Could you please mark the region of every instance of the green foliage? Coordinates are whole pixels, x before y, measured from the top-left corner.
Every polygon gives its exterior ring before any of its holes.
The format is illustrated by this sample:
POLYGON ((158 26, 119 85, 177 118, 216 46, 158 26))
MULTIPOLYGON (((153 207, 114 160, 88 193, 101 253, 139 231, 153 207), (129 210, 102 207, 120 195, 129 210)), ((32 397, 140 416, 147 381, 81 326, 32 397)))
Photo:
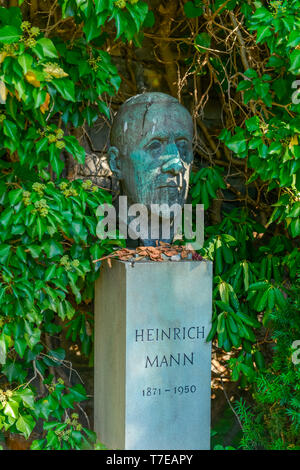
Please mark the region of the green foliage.
POLYGON ((96 234, 97 221, 96 210, 101 203, 112 201, 109 193, 95 186, 89 181, 70 181, 60 178, 65 169, 64 151, 82 165, 85 160, 85 151, 70 131, 86 123, 91 126, 100 114, 111 117, 105 100, 118 91, 121 79, 105 48, 106 24, 112 22, 115 39, 141 41, 139 31, 145 20, 149 21, 147 4, 138 0, 120 1, 85 1, 61 0, 62 21, 74 21, 75 34, 67 41, 51 32, 50 23, 43 29, 27 21, 18 7, 0 8, 0 273, 0 361, 1 367, 0 386, 0 430, 20 434, 29 439, 39 420, 43 425, 43 438, 33 442, 32 449, 78 449, 101 448, 93 433, 78 422, 79 415, 73 412, 80 402, 87 399, 83 385, 67 386, 60 377, 57 381, 51 374, 67 364, 63 347, 52 346, 51 337, 57 337, 63 332, 74 341, 80 341, 82 353, 91 357, 93 317, 89 306, 93 297, 93 288, 101 264, 92 262, 112 250, 110 241, 99 241, 96 234), (40 379, 41 391, 35 386, 40 379))
POLYGON ((29 437, 36 423, 32 415, 34 408, 34 395, 31 389, 26 387, 18 390, 5 390, 7 391, 0 390, 1 427, 4 427, 5 430, 10 429, 23 434, 25 438, 29 437))
POLYGON ((32 441, 31 450, 50 450, 89 449, 96 441, 95 433, 83 427, 78 421, 78 413, 71 413, 71 420, 68 416, 68 412, 74 408, 74 404, 86 399, 86 395, 84 387, 80 384, 73 387, 66 388, 61 378, 57 383, 53 383, 52 376, 43 382, 48 392, 43 398, 36 400, 34 390, 28 386, 23 387, 13 390, 0 391, 1 427, 12 432, 22 434, 27 440, 35 427, 36 423, 39 418, 44 419, 43 428, 46 434, 44 439, 32 441))
MULTIPOLYGON (((251 292, 260 278, 264 279, 264 272, 260 273, 261 259, 266 257, 264 253, 254 249, 255 239, 254 234, 265 230, 247 215, 247 211, 236 209, 222 219, 221 224, 207 228, 207 237, 202 251, 203 255, 214 260, 215 273, 213 294, 214 304, 212 329, 207 339, 211 340, 217 333, 218 346, 228 351, 242 346, 242 350, 237 358, 233 358, 230 363, 232 367, 232 379, 237 381, 241 373, 251 381, 256 371, 254 365, 262 368, 263 361, 261 353, 252 343, 256 343, 255 329, 262 327, 254 312, 261 310, 261 303, 257 306, 257 302, 251 301, 251 292)), ((276 244, 276 238, 272 244, 276 244)), ((264 281, 260 282, 265 285, 264 281)))
POLYGON ((233 348, 239 350, 238 355, 230 359, 229 364, 232 370, 232 380, 236 381, 242 376, 242 384, 246 384, 245 379, 251 382, 255 377, 256 371, 265 368, 263 353, 257 343, 257 333, 264 326, 272 325, 272 315, 283 308, 286 302, 285 298, 288 293, 282 282, 288 275, 291 280, 295 280, 295 264, 299 263, 299 250, 294 249, 290 241, 281 236, 276 236, 269 239, 267 247, 263 244, 265 229, 247 215, 247 211, 240 209, 236 209, 224 216, 221 224, 207 227, 206 232, 207 236, 201 254, 207 258, 214 260, 214 268, 215 272, 213 296, 213 315, 212 328, 206 340, 210 340, 217 336, 218 346, 228 352, 233 348), (258 322, 257 313, 264 313, 258 322))
POLYGON ((221 414, 218 413, 218 418, 215 417, 213 421, 213 428, 211 431, 211 448, 214 450, 236 450, 240 442, 242 435, 240 428, 241 426, 237 427, 237 422, 236 417, 232 411, 232 410, 229 406, 222 410, 221 414), (228 445, 228 438, 230 435, 230 445, 228 445))
POLYGON ((202 14, 203 10, 202 5, 202 1, 189 1, 184 4, 184 11, 186 15, 188 18, 192 18, 197 17, 202 14))
POLYGON ((219 444, 217 445, 215 445, 213 449, 214 450, 223 450, 221 451, 228 450, 237 450, 234 447, 230 446, 223 446, 219 444))
POLYGON ((299 31, 300 24, 299 11, 300 1, 281 2, 270 2, 270 8, 263 7, 261 2, 255 2, 255 11, 247 14, 247 23, 249 31, 257 33, 256 43, 263 44, 268 48, 269 56, 267 64, 268 72, 260 76, 256 70, 249 68, 244 73, 244 79, 239 82, 237 88, 242 94, 243 102, 251 107, 255 101, 259 107, 254 115, 245 121, 245 125, 243 129, 236 127, 232 136, 230 131, 225 129, 221 132, 220 139, 240 158, 248 157, 248 166, 253 169, 249 182, 259 178, 268 184, 268 190, 278 189, 280 197, 274 205, 275 209, 270 219, 269 224, 277 219, 285 225, 292 237, 300 236, 299 211, 300 169, 300 156, 298 140, 300 131, 299 108, 297 101, 291 101, 293 84, 300 70, 299 31), (272 111, 269 115, 268 110, 272 111))
MULTIPOLYGON (((300 203, 299 103, 296 80, 300 70, 299 32, 300 26, 300 2, 282 0, 269 2, 236 0, 227 2, 219 1, 209 2, 212 15, 203 3, 187 2, 184 9, 186 16, 203 22, 195 39, 195 49, 200 67, 195 67, 195 75, 208 75, 217 85, 214 90, 229 109, 227 123, 219 135, 219 145, 223 146, 229 168, 227 176, 221 174, 219 164, 202 168, 192 179, 191 193, 194 204, 203 203, 206 210, 212 207, 213 200, 227 198, 226 187, 230 187, 230 167, 243 168, 247 186, 238 195, 242 204, 230 212, 222 210, 220 223, 205 228, 205 242, 200 254, 214 262, 213 316, 212 327, 207 340, 217 339, 217 346, 232 354, 229 363, 232 381, 240 381, 240 386, 253 385, 255 405, 251 410, 242 400, 236 407, 243 424, 242 448, 288 449, 299 448, 299 367, 291 362, 293 340, 300 340, 299 317, 299 299, 296 303, 293 287, 296 282, 299 263, 300 203), (231 25, 239 29, 237 53, 239 58, 236 65, 223 54, 217 54, 228 41, 228 37, 222 42, 223 27, 228 19, 231 25), (264 354, 267 345, 271 340, 276 341, 273 363, 266 365, 264 354), (220 20, 221 30, 212 34, 210 26, 213 17, 215 27, 220 20), (242 29, 254 40, 250 44, 241 33, 242 29), (256 200, 248 196, 255 187, 256 200), (231 106, 231 97, 235 94, 234 101, 239 107, 231 106), (272 332, 272 338, 268 338, 269 328, 272 332), (257 222, 267 219, 262 226, 257 222)), ((222 158, 222 152, 213 148, 218 158, 222 158)), ((214 449, 224 449, 221 445, 214 449)))
MULTIPOLYGON (((206 54, 207 69, 218 85, 214 92, 220 93, 224 103, 224 95, 235 85, 236 99, 240 102, 235 114, 219 135, 219 140, 230 165, 243 166, 247 180, 246 194, 239 193, 239 197, 245 201, 245 206, 236 208, 231 211, 223 210, 220 223, 205 228, 205 242, 200 254, 214 262, 213 318, 212 327, 207 340, 217 339, 217 346, 232 354, 229 364, 234 382, 241 379, 241 386, 254 381, 259 371, 265 370, 264 341, 260 341, 263 329, 273 326, 273 316, 282 310, 290 293, 287 287, 295 282, 297 266, 300 260, 298 239, 300 234, 300 200, 299 105, 293 94, 294 83, 299 71, 299 54, 300 1, 292 1, 252 2, 239 0, 225 3, 220 1, 210 2, 214 18, 220 15, 221 21, 229 17, 235 26, 234 20, 240 12, 244 15, 243 26, 250 35, 254 35, 253 47, 263 48, 264 64, 251 60, 251 55, 245 49, 242 40, 238 37, 240 61, 234 70, 231 62, 223 54, 213 54, 215 35, 202 28, 195 40, 195 52, 201 57, 206 54), (255 201, 248 196, 254 184, 255 190, 262 186, 267 203, 260 204, 260 193, 255 201), (260 210, 268 214, 267 224, 258 224, 260 210), (234 12, 233 16, 228 16, 228 10, 234 12), (234 76, 240 77, 235 82, 234 76)), ((193 204, 202 203, 206 210, 211 208, 213 200, 226 198, 226 188, 231 186, 230 174, 225 175, 218 164, 203 168, 191 177, 191 193, 193 204)), ((198 17, 198 21, 208 21, 210 15, 202 2, 186 2, 184 9, 187 18, 198 17)), ((195 69, 196 74, 206 75, 202 65, 201 72, 195 69)))
POLYGON ((73 387, 67 389, 61 379, 55 385, 51 381, 51 376, 45 383, 48 389, 49 394, 36 402, 34 411, 36 418, 43 418, 43 428, 46 438, 32 441, 31 450, 78 450, 91 449, 96 441, 96 436, 94 432, 82 426, 78 421, 79 415, 73 411, 69 417, 68 412, 74 408, 74 403, 82 401, 86 399, 86 395, 84 387, 79 384, 73 387), (56 419, 49 421, 49 417, 56 419))
POLYGON ((61 122, 65 124, 82 125, 84 120, 91 126, 100 113, 105 113, 109 118, 109 112, 105 103, 98 97, 105 92, 112 95, 118 90, 120 78, 106 51, 99 50, 82 37, 69 44, 60 39, 52 40, 43 36, 39 29, 22 20, 20 14, 7 15, 7 9, 0 7, 0 22, 10 21, 13 25, 5 25, 6 37, 2 36, 0 55, 0 79, 3 85, 2 100, 6 103, 0 116, 0 154, 4 155, 6 151, 13 153, 17 151, 18 159, 14 166, 41 170, 51 165, 58 177, 61 173, 64 165, 60 157, 62 149, 66 149, 78 162, 84 163, 85 153, 73 136, 65 136, 63 129, 55 124, 47 124, 61 109, 61 122), (9 28, 17 29, 18 37, 8 35, 9 28))
POLYGON ((138 44, 138 34, 142 26, 146 19, 148 11, 148 7, 146 3, 139 0, 94 0, 96 2, 72 0, 59 0, 62 5, 63 17, 68 16, 74 16, 76 22, 84 21, 84 26, 83 30, 85 34, 87 41, 91 41, 95 38, 99 39, 99 32, 106 22, 114 21, 116 29, 116 39, 119 38, 129 40, 134 40, 138 44))
POLYGON ((212 167, 203 168, 196 173, 192 173, 190 178, 191 188, 190 192, 194 205, 200 203, 204 205, 204 210, 208 209, 210 205, 211 199, 215 199, 217 196, 217 190, 221 188, 226 188, 225 184, 222 177, 222 169, 216 166, 212 167))
POLYGON ((299 279, 295 287, 290 290, 289 296, 280 309, 271 315, 273 326, 274 356, 272 362, 267 369, 259 373, 255 379, 253 395, 254 403, 251 408, 242 401, 236 404, 236 409, 243 423, 243 436, 241 442, 241 448, 250 449, 260 448, 276 450, 289 450, 300 449, 300 389, 299 385, 300 369, 295 352, 295 342, 299 341, 300 335, 299 301, 300 287, 299 279))
MULTIPOLYGON (((2 227, 1 233, 0 258, 2 276, 0 285, 1 323, 2 336, 5 340, 5 351, 2 355, 2 362, 5 366, 3 372, 10 380, 15 380, 17 376, 14 350, 23 362, 21 370, 22 377, 34 358, 40 357, 43 350, 40 343, 42 333, 51 334, 58 333, 62 328, 53 321, 56 315, 62 320, 72 320, 76 312, 76 305, 93 298, 93 285, 96 278, 98 269, 91 260, 99 258, 108 249, 104 242, 95 244, 97 219, 94 214, 99 204, 110 199, 109 195, 88 182, 49 181, 45 183, 29 183, 20 185, 14 182, 9 182, 7 177, 0 183, 2 190, 0 223, 2 227), (73 294, 76 303, 72 305, 68 297, 69 292, 73 294), (7 368, 10 364, 14 364, 13 369, 7 368)), ((84 352, 89 354, 91 346, 90 337, 82 337, 84 352)), ((43 359, 36 363, 43 374, 45 365, 43 359)), ((89 322, 82 311, 80 316, 89 322)))

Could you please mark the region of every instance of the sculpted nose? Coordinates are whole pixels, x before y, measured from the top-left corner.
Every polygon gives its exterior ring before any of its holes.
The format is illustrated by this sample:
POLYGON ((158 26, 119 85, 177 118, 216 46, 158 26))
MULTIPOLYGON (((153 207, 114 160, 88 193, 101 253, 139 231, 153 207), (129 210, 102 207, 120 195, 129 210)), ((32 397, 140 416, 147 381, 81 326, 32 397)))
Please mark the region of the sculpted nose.
POLYGON ((169 160, 162 165, 162 172, 166 173, 170 173, 175 175, 179 173, 183 170, 183 166, 179 158, 178 157, 174 157, 169 160))
POLYGON ((176 146, 174 145, 169 145, 166 149, 166 150, 167 155, 163 158, 167 159, 161 168, 163 173, 170 173, 175 175, 183 171, 183 165, 180 158, 180 155, 176 146))

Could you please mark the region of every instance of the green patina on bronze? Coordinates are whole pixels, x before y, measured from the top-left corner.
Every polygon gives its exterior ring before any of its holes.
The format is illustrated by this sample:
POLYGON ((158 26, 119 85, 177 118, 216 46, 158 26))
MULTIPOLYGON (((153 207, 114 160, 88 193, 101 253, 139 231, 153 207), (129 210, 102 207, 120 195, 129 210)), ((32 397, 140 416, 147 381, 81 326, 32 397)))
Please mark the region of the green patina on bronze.
POLYGON ((166 204, 170 206, 176 203, 182 206, 186 201, 188 191, 190 170, 193 157, 192 149, 193 129, 192 115, 174 97, 161 93, 146 93, 130 98, 120 107, 112 125, 111 136, 111 146, 109 150, 109 158, 111 169, 120 181, 122 193, 128 197, 128 204, 140 203, 146 205, 150 211, 150 204, 166 204))

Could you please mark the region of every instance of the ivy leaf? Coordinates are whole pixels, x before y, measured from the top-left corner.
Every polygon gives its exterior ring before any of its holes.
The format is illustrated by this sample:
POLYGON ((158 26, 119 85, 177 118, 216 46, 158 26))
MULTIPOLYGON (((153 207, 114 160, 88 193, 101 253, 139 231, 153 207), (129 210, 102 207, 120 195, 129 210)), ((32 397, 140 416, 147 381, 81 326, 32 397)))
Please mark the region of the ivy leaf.
POLYGON ((24 370, 22 364, 14 363, 10 362, 5 364, 2 369, 2 373, 5 374, 9 381, 10 382, 17 380, 21 383, 23 381, 27 374, 27 370, 24 370))
POLYGON ((39 439, 41 440, 34 440, 31 445, 30 448, 30 450, 43 450, 44 439, 39 439))
POLYGON ((116 75, 111 77, 110 82, 114 87, 116 92, 117 92, 120 86, 121 82, 121 77, 118 75, 116 75))
POLYGON ((146 29, 146 27, 152 28, 154 26, 155 22, 155 16, 153 12, 154 11, 148 11, 148 12, 144 21, 143 25, 146 29))
POLYGON ((32 416, 28 415, 20 415, 16 423, 16 428, 23 434, 26 439, 28 439, 36 424, 32 416))
POLYGON ((72 431, 71 436, 77 446, 78 444, 79 446, 80 442, 84 439, 84 437, 81 432, 73 430, 72 431))
POLYGON ((128 23, 125 15, 124 12, 123 12, 118 9, 113 11, 112 19, 113 17, 115 20, 117 32, 116 39, 118 39, 127 29, 128 31, 128 23))
POLYGON ((49 144, 48 139, 45 137, 43 137, 43 138, 37 141, 36 144, 36 149, 38 154, 42 151, 46 150, 49 144))
POLYGON ((54 448, 54 449, 59 447, 60 443, 58 438, 54 431, 52 431, 52 430, 48 432, 46 437, 49 448, 54 448))
POLYGON ((33 62, 33 58, 31 55, 24 53, 18 57, 18 62, 22 68, 25 75, 29 70, 30 70, 33 62))
POLYGON ((259 26, 257 29, 257 37, 256 41, 257 43, 261 42, 266 38, 272 36, 272 32, 270 26, 259 26))
POLYGON ((250 68, 248 69, 244 72, 244 75, 249 78, 257 78, 258 75, 257 74, 256 70, 250 68))
POLYGON ((39 328, 35 328, 33 329, 32 329, 30 334, 26 333, 25 332, 24 337, 27 343, 28 346, 32 351, 35 345, 40 341, 41 331, 39 328))
POLYGON ((293 218, 300 218, 300 202, 296 202, 293 206, 291 212, 289 212, 288 217, 293 218))
POLYGON ((61 399, 61 405, 65 408, 74 408, 74 403, 75 399, 73 395, 69 393, 64 395, 63 396, 61 399))
POLYGON ((38 108, 42 106, 45 102, 47 94, 45 90, 41 89, 34 89, 32 94, 35 104, 35 108, 38 108))
POLYGON ((52 265, 48 267, 45 273, 45 275, 44 279, 46 282, 53 278, 57 267, 56 264, 52 264, 52 265))
POLYGON ((188 1, 188 2, 184 4, 184 9, 185 15, 189 18, 194 18, 202 15, 203 11, 203 8, 201 7, 196 7, 193 1, 188 1))
POLYGON ((19 404, 18 402, 12 399, 10 399, 7 403, 4 409, 4 414, 7 416, 9 416, 15 419, 17 419, 19 412, 18 413, 19 404))
POLYGON ((68 136, 64 138, 65 146, 66 150, 73 155, 76 160, 81 164, 84 164, 85 160, 85 151, 83 147, 81 147, 77 140, 74 136, 68 136))
POLYGON ((7 208, 1 213, 0 220, 1 224, 6 228, 9 224, 10 225, 9 223, 12 219, 13 212, 14 212, 12 208, 7 208))
POLYGON ((54 143, 52 143, 49 148, 50 154, 50 163, 54 171, 57 175, 58 176, 60 175, 64 167, 64 163, 63 162, 60 158, 60 152, 54 143))
POLYGON ((127 9, 132 17, 135 23, 137 29, 138 31, 141 27, 147 15, 148 9, 148 5, 144 2, 139 2, 139 5, 127 3, 127 9))
POLYGON ((33 50, 37 55, 40 59, 47 58, 58 58, 58 53, 52 41, 48 38, 45 38, 45 37, 38 40, 33 50))
POLYGON ((292 235, 294 238, 299 236, 300 234, 300 218, 295 218, 291 223, 289 227, 292 235))
POLYGON ((13 43, 19 41, 21 34, 19 30, 15 27, 10 25, 3 26, 5 27, 0 28, 0 42, 7 44, 13 43))
POLYGON ((41 217, 37 217, 36 223, 36 227, 39 240, 40 242, 42 239, 42 237, 44 233, 46 228, 44 223, 41 217))
POLYGON ((95 442, 97 438, 97 436, 95 432, 90 430, 86 428, 84 428, 84 431, 88 438, 89 439, 93 442, 95 442))
POLYGON ((98 108, 100 112, 101 113, 103 113, 109 120, 111 116, 110 117, 110 112, 108 107, 104 102, 100 101, 98 103, 98 108))
POLYGON ((75 87, 74 82, 68 79, 56 79, 52 80, 52 82, 55 87, 64 99, 68 101, 75 102, 75 87))
MULTIPOLYGON (((197 35, 195 40, 195 44, 201 48, 201 47, 205 49, 210 48, 211 44, 211 39, 208 33, 207 33, 204 32, 197 35)), ((203 52, 205 52, 204 50, 203 52)))
POLYGON ((17 338, 19 339, 15 339, 14 343, 14 347, 16 351, 19 355, 22 359, 23 358, 25 351, 27 347, 27 344, 24 338, 17 338))
POLYGON ((71 388, 69 388, 69 392, 74 398, 74 400, 79 402, 84 400, 88 397, 86 397, 86 392, 84 388, 81 384, 78 384, 71 388))
POLYGON ((294 75, 298 75, 300 72, 300 51, 297 49, 293 51, 290 56, 291 67, 289 69, 294 75))
POLYGON ((260 123, 259 118, 258 116, 254 116, 245 121, 246 126, 249 132, 253 132, 259 129, 259 125, 260 123))
POLYGON ((54 240, 49 240, 43 244, 43 249, 45 252, 48 258, 50 258, 50 259, 58 255, 63 255, 63 250, 62 245, 58 243, 54 240))
POLYGON ((51 350, 49 351, 49 355, 54 357, 55 359, 59 361, 63 361, 65 358, 65 350, 62 348, 58 348, 55 350, 51 350))
POLYGON ((252 21, 265 23, 269 22, 273 20, 273 16, 272 15, 266 8, 262 7, 256 10, 252 16, 252 21))
POLYGON ((300 43, 300 38, 299 31, 297 30, 293 30, 290 34, 289 38, 289 42, 288 42, 287 46, 292 48, 297 47, 300 43))
POLYGON ((34 395, 33 391, 29 388, 24 388, 23 390, 19 390, 18 392, 18 396, 21 398, 23 403, 25 407, 32 409, 34 409, 34 395))
POLYGON ((20 189, 16 189, 9 192, 9 201, 11 205, 14 205, 21 201, 23 193, 23 189, 21 187, 20 189))
POLYGON ((0 262, 3 264, 5 264, 9 255, 11 246, 6 244, 1 244, 0 247, 0 262))
POLYGON ((99 35, 99 28, 97 24, 97 16, 92 12, 88 19, 85 20, 83 30, 86 36, 86 40, 89 42, 93 39, 99 35))
POLYGON ((16 124, 6 119, 5 119, 3 123, 3 130, 5 135, 13 140, 19 141, 18 140, 18 133, 16 124))
MULTIPOLYGON (((56 428, 57 430, 60 425, 60 423, 56 421, 53 421, 49 422, 44 422, 43 426, 44 430, 50 431, 51 430, 55 428, 56 428)), ((64 429, 67 425, 65 422, 65 426, 64 429)), ((62 430, 61 428, 60 430, 62 430)))
POLYGON ((252 87, 252 82, 249 80, 243 80, 238 84, 237 89, 237 91, 247 90, 252 87))
MULTIPOLYGON (((8 7, 10 8, 5 7, 1 7, 0 10, 1 23, 12 25, 17 27, 18 29, 21 25, 22 21, 22 16, 20 8, 16 7, 8 7)), ((19 0, 19 5, 21 5, 23 0, 19 0)))
POLYGON ((244 131, 240 130, 235 134, 235 135, 225 142, 229 149, 233 151, 234 153, 238 154, 238 156, 242 158, 246 156, 245 153, 247 149, 247 146, 244 131))
POLYGON ((101 13, 106 10, 111 10, 113 6, 113 0, 95 0, 95 4, 96 14, 101 13))
POLYGON ((41 250, 41 246, 37 245, 31 245, 27 247, 30 252, 32 257, 34 258, 38 258, 40 254, 41 250))

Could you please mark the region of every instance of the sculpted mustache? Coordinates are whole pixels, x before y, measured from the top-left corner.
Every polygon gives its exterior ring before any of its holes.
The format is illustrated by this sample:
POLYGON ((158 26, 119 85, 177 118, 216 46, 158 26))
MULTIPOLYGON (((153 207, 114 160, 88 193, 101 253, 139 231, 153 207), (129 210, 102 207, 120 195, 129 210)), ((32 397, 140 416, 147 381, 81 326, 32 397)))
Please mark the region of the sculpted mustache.
POLYGON ((177 175, 176 177, 170 178, 159 179, 157 182, 158 185, 156 187, 160 188, 161 187, 174 187, 183 188, 186 186, 186 182, 182 175, 177 175))

